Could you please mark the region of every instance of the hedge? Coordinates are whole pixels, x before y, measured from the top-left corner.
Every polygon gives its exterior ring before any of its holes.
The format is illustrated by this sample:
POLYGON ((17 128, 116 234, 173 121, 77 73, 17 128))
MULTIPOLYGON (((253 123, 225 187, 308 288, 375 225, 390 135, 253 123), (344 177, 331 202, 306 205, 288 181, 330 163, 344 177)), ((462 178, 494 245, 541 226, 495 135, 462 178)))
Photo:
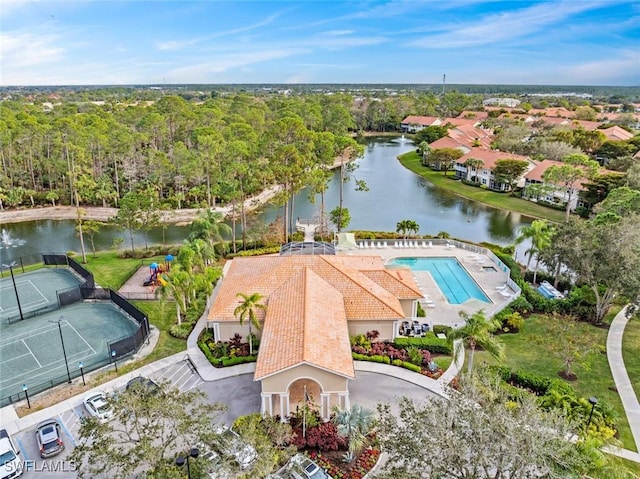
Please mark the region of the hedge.
POLYGON ((354 360, 367 361, 387 364, 391 364, 391 361, 389 357, 380 355, 374 355, 370 356, 356 353, 352 353, 352 357, 354 360))
POLYGON ((227 357, 223 357, 219 359, 219 360, 223 367, 233 366, 239 364, 254 362, 257 360, 257 354, 252 356, 247 356, 227 357))
POLYGON ((444 339, 440 339, 431 334, 424 337, 418 337, 396 338, 394 341, 394 346, 398 348, 416 347, 420 349, 425 349, 433 353, 445 354, 449 355, 452 354, 452 346, 444 339))

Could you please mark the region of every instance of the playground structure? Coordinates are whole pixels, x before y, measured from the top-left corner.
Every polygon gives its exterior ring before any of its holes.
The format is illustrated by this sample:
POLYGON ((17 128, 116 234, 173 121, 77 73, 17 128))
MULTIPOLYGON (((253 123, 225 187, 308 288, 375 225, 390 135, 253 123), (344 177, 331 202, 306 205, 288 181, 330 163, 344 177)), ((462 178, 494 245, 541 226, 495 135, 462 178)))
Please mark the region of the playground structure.
POLYGON ((163 286, 167 284, 167 279, 165 275, 169 270, 168 266, 156 263, 152 263, 149 266, 149 271, 150 275, 148 279, 143 283, 143 286, 150 286, 153 288, 157 286, 163 286))

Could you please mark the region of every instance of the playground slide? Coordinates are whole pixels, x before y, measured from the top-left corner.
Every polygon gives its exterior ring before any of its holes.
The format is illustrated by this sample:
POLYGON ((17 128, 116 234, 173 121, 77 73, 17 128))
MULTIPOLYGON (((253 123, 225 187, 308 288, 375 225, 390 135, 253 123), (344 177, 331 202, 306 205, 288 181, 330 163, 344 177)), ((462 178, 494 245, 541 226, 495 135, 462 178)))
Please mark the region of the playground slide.
POLYGON ((160 275, 159 274, 157 278, 159 283, 163 286, 165 286, 167 283, 167 281, 160 275))

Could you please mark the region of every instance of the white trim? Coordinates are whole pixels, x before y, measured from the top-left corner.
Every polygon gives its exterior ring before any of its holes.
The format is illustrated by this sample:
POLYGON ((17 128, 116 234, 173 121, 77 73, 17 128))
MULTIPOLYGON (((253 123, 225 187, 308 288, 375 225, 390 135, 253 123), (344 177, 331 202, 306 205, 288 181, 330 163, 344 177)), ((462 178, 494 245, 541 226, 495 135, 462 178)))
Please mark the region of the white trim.
POLYGON ((350 376, 331 369, 325 368, 307 361, 302 361, 297 363, 277 371, 273 372, 269 374, 258 377, 256 376, 253 380, 260 380, 268 378, 275 375, 289 370, 296 367, 303 365, 307 365, 348 379, 355 379, 355 369, 354 371, 354 375, 350 376))

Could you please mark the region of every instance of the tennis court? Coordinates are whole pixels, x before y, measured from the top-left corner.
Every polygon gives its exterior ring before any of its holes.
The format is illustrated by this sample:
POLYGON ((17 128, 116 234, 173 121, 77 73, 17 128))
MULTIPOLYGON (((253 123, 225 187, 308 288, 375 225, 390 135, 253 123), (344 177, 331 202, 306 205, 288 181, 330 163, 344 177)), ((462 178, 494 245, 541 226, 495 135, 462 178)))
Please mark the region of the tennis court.
POLYGON ((6 276, 0 280, 0 323, 19 320, 20 316, 18 304, 18 297, 24 317, 32 317, 35 311, 58 308, 58 302, 56 292, 80 285, 82 280, 68 268, 47 268, 20 274, 14 268, 15 280, 15 289, 11 276, 6 276))
MULTIPOLYGON (((31 318, 9 324, 5 321, 0 321, 0 399, 22 392, 22 386, 26 384, 30 391, 36 392, 44 384, 67 374, 62 346, 63 339, 67 361, 72 377, 78 376, 80 360, 88 370, 90 366, 100 362, 107 364, 110 358, 109 343, 134 333, 139 327, 137 323, 111 302, 80 302, 31 318)), ((41 292, 44 288, 38 287, 41 292)))

